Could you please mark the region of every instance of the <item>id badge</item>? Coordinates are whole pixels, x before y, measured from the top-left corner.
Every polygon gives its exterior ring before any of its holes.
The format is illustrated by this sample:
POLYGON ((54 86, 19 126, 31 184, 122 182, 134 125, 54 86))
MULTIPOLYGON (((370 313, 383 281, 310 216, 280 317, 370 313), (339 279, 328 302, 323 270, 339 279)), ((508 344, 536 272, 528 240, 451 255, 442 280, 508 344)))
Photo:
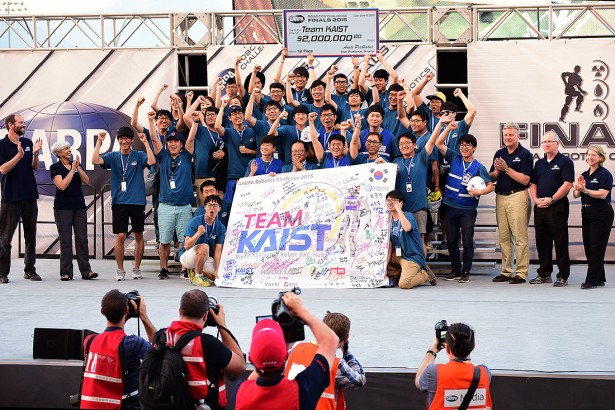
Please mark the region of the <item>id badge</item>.
POLYGON ((406 192, 411 193, 412 191, 412 184, 411 182, 407 182, 406 187, 406 192))
POLYGON ((127 182, 125 181, 121 181, 121 190, 122 192, 126 192, 127 190, 127 182))
POLYGON ((273 154, 273 156, 275 159, 279 159, 278 157, 278 153, 276 150, 273 154))
POLYGON ((396 247, 396 248, 395 252, 396 256, 400 257, 402 256, 402 252, 401 247, 396 247))
POLYGON ((470 174, 465 173, 462 179, 461 185, 467 186, 471 177, 470 178, 470 174))
POLYGON ((169 182, 170 186, 170 189, 176 189, 176 185, 174 180, 170 180, 169 182))

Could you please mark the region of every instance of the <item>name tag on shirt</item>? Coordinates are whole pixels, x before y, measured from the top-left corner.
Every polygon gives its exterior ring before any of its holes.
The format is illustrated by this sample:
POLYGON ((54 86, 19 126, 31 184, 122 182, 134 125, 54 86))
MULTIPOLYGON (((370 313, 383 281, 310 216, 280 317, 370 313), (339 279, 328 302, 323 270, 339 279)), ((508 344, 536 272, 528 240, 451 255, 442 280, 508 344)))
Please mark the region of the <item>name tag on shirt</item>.
POLYGON ((175 189, 176 187, 175 181, 174 180, 170 180, 169 182, 170 186, 170 189, 175 189))
POLYGON ((127 190, 127 182, 125 181, 121 181, 121 190, 122 192, 126 192, 127 190))

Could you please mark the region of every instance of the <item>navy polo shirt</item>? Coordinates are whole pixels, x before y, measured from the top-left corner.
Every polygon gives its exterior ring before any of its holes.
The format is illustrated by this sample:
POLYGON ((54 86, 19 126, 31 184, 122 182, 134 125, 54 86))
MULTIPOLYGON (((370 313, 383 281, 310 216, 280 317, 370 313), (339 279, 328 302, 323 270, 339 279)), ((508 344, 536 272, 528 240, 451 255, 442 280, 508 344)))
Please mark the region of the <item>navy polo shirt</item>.
MULTIPOLYGON (((510 155, 507 147, 503 147, 495 153, 493 160, 501 157, 511 169, 526 175, 531 176, 533 165, 533 160, 530 152, 520 144, 510 155)), ((526 188, 528 187, 514 180, 506 173, 502 171, 499 173, 495 190, 498 194, 526 188)), ((493 172, 495 169, 493 161, 489 172, 493 172)))
POLYGON ((394 136, 398 136, 403 133, 407 132, 409 130, 403 126, 398 117, 397 108, 391 109, 389 104, 384 110, 385 113, 383 119, 381 126, 385 129, 389 130, 394 136))
MULTIPOLYGON (((380 132, 383 138, 381 146, 379 150, 379 155, 383 156, 390 160, 397 157, 401 155, 398 145, 397 138, 388 130, 383 128, 380 132)), ((362 129, 360 135, 361 143, 361 147, 360 152, 367 152, 366 144, 367 136, 371 131, 368 127, 367 129, 362 129)))
POLYGON ((540 198, 550 197, 554 195, 564 182, 574 182, 574 165, 572 160, 568 157, 558 152, 554 158, 548 162, 546 157, 537 160, 532 171, 530 182, 537 186, 537 197, 540 198))
POLYGON ((278 128, 278 137, 277 142, 278 152, 280 149, 280 141, 283 141, 283 155, 282 157, 285 164, 292 164, 292 157, 291 150, 292 144, 296 141, 301 139, 301 135, 303 131, 299 131, 296 126, 287 125, 278 128))
MULTIPOLYGON (((31 140, 26 138, 20 137, 21 145, 24 151, 24 155, 17 163, 12 170, 5 174, 0 174, 1 202, 15 202, 25 200, 31 200, 39 198, 34 172, 32 168, 33 152, 33 144, 31 140)), ((8 162, 16 156, 18 151, 17 145, 12 142, 7 136, 0 141, 0 166, 8 162)))
POLYGON ((194 193, 192 183, 192 167, 191 162, 192 158, 192 154, 183 147, 176 159, 172 157, 166 148, 162 148, 156 156, 160 164, 160 185, 159 202, 174 206, 179 206, 192 204, 194 197, 194 193), (171 187, 171 181, 173 181, 174 188, 171 187))
POLYGON ((211 178, 215 176, 209 166, 209 155, 212 150, 216 150, 219 148, 222 141, 217 132, 213 131, 199 123, 195 137, 194 152, 196 178, 211 178))
POLYGON ((417 153, 411 158, 398 157, 394 161, 398 166, 396 184, 396 189, 404 194, 405 200, 402 208, 404 212, 414 212, 428 208, 426 185, 427 171, 429 164, 429 156, 426 150, 422 150, 421 152, 417 153), (410 184, 412 191, 408 193, 409 185, 410 184))
POLYGON ((146 153, 142 151, 131 150, 129 154, 123 154, 119 151, 108 152, 101 156, 103 161, 102 168, 111 170, 111 187, 112 205, 122 204, 125 205, 146 205, 146 194, 143 170, 148 167, 148 157, 146 153), (127 187, 126 191, 121 191, 121 183, 124 177, 127 183, 127 187))
POLYGON ((420 236, 418 224, 411 212, 404 212, 404 214, 411 224, 412 228, 410 232, 406 232, 403 228, 399 219, 396 221, 391 218, 391 224, 390 239, 394 247, 401 247, 402 255, 403 259, 417 263, 422 269, 425 264, 425 259, 422 241, 420 236))
POLYGON ((593 206, 600 205, 609 205, 611 202, 611 192, 613 184, 613 176, 607 169, 600 165, 597 170, 590 175, 589 170, 582 173, 582 175, 586 182, 586 188, 591 190, 604 189, 608 190, 607 196, 603 199, 595 198, 585 194, 580 195, 582 204, 586 205, 588 204, 593 206))
MULTIPOLYGON (((256 135, 257 153, 256 157, 259 158, 262 156, 260 149, 261 142, 264 136, 267 136, 270 130, 272 125, 269 121, 265 120, 257 120, 255 124, 252 128, 256 135)), ((281 145, 276 140, 276 144, 274 154, 274 158, 279 158, 277 159, 283 160, 281 153, 282 152, 281 145)), ((280 125, 277 127, 280 128, 280 125)))

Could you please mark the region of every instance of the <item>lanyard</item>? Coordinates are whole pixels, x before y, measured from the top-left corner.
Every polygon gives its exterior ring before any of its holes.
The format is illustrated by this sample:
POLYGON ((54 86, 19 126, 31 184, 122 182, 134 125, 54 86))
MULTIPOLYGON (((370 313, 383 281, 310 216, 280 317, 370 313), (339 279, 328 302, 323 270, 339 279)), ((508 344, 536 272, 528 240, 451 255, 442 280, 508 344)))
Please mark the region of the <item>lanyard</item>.
POLYGON ((244 129, 240 131, 236 129, 237 134, 240 136, 240 145, 244 145, 243 138, 245 130, 245 127, 244 129))
POLYGON ((217 133, 212 133, 209 129, 208 127, 205 128, 208 130, 210 137, 211 140, 214 147, 217 147, 218 145, 219 138, 214 138, 214 134, 217 136, 215 137, 219 137, 217 133))
POLYGON ((269 169, 272 163, 272 161, 266 162, 261 159, 261 161, 262 165, 265 170, 265 173, 268 173, 269 171, 269 169), (265 164, 267 164, 266 168, 265 169, 265 164))
POLYGON ((215 220, 214 222, 211 226, 211 234, 210 231, 210 225, 207 224, 206 219, 204 214, 203 219, 203 225, 205 226, 206 232, 206 242, 209 243, 209 241, 214 232, 215 220))
POLYGON ((328 144, 330 137, 334 131, 329 132, 329 134, 325 133, 327 132, 323 130, 324 138, 324 145, 325 149, 328 149, 328 144))
POLYGON ((120 158, 122 169, 122 175, 124 182, 126 178, 126 176, 127 168, 129 164, 130 155, 132 151, 133 150, 130 150, 128 155, 127 156, 126 164, 124 166, 123 156, 124 155, 120 153, 120 158))
POLYGON ((305 93, 305 90, 301 91, 299 91, 295 89, 294 93, 295 97, 295 101, 296 100, 300 102, 301 102, 305 93))
POLYGON ((474 158, 468 165, 467 167, 465 164, 465 160, 464 162, 462 158, 462 165, 464 169, 464 173, 465 175, 467 171, 473 163, 474 162, 474 158))
POLYGON ((414 166, 414 156, 410 159, 409 166, 406 166, 405 159, 402 159, 402 163, 404 167, 407 171, 408 179, 410 179, 411 171, 414 166))

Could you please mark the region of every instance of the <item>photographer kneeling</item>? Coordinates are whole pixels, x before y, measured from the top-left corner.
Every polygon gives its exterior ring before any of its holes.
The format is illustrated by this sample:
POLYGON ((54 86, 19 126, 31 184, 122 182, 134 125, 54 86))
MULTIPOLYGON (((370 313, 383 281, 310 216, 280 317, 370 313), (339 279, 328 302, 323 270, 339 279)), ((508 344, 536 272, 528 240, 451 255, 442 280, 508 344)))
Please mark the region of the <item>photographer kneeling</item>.
POLYGON ((474 366, 469 356, 475 347, 475 333, 468 325, 461 323, 455 323, 441 330, 447 330, 443 343, 436 337, 417 371, 415 382, 416 387, 423 392, 428 392, 428 409, 488 409, 492 408, 490 389, 491 372, 485 365, 474 366), (449 358, 449 362, 445 364, 434 364, 437 354, 444 347, 449 358), (468 390, 475 390, 470 392, 471 398, 467 399, 468 403, 464 403, 464 397, 468 395, 468 390))
POLYGON ((281 297, 290 312, 309 326, 318 343, 318 348, 309 366, 292 381, 284 377, 284 368, 288 353, 286 344, 281 326, 273 319, 265 319, 258 322, 253 331, 249 357, 255 369, 246 380, 235 384, 235 409, 240 410, 298 410, 315 409, 322 393, 330 382, 330 369, 334 361, 339 339, 331 329, 304 307, 300 298, 295 293, 287 292, 281 297))

